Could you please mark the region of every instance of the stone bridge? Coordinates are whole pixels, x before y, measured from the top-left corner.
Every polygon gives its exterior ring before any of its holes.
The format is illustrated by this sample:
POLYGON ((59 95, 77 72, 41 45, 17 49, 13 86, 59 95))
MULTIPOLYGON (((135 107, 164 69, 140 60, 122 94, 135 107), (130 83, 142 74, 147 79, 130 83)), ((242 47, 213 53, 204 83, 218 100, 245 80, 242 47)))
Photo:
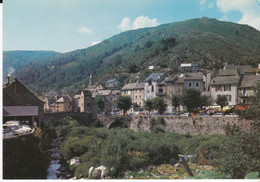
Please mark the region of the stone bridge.
POLYGON ((44 126, 51 126, 56 122, 66 117, 70 117, 76 120, 81 124, 87 126, 92 126, 101 127, 103 126, 108 128, 117 127, 127 127, 130 125, 129 118, 128 119, 124 117, 120 116, 110 115, 96 114, 90 113, 70 112, 56 112, 52 113, 44 114, 44 126))
POLYGON ((44 117, 44 126, 50 126, 54 124, 56 122, 66 117, 70 117, 76 120, 81 124, 87 126, 97 126, 99 125, 99 121, 96 114, 89 113, 71 112, 53 112, 55 113, 50 113, 46 114, 45 112, 44 117))

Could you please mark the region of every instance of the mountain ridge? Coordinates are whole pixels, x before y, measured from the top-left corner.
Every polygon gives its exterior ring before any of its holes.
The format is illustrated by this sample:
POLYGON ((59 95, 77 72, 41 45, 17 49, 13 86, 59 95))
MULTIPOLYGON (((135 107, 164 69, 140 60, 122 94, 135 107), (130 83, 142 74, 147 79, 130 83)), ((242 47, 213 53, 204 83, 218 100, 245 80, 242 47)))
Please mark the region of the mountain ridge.
POLYGON ((143 79, 151 72, 148 68, 149 65, 154 65, 158 68, 152 71, 164 71, 170 74, 176 73, 178 67, 181 63, 190 62, 196 62, 204 69, 217 69, 223 67, 224 63, 241 64, 250 64, 255 67, 260 61, 260 32, 252 27, 229 22, 224 22, 204 17, 200 18, 165 24, 154 27, 145 28, 123 32, 103 41, 98 44, 85 49, 80 49, 66 53, 64 53, 42 62, 29 65, 23 70, 19 71, 16 75, 20 80, 40 95, 51 89, 58 90, 66 88, 77 92, 85 87, 88 83, 89 72, 93 72, 95 81, 99 81, 103 79, 116 78, 122 82, 134 81, 143 79))

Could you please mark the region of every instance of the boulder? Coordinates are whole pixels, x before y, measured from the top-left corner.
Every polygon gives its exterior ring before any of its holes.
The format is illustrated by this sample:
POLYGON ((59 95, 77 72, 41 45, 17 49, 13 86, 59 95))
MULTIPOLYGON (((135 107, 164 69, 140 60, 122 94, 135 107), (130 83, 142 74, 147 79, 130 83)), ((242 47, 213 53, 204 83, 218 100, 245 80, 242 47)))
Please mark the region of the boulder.
POLYGON ((92 179, 104 179, 107 175, 107 173, 106 169, 108 169, 104 166, 100 166, 96 168, 93 167, 93 165, 90 169, 89 167, 89 177, 92 179))
POLYGON ((100 179, 104 179, 106 177, 107 173, 106 169, 108 169, 104 166, 100 166, 94 169, 97 170, 101 170, 101 175, 100 179))
POLYGON ((80 162, 79 158, 72 158, 69 162, 69 163, 71 166, 74 165, 76 166, 80 164, 80 162))
POLYGON ((90 177, 92 172, 94 168, 94 166, 93 166, 89 168, 88 173, 89 178, 90 177))
POLYGON ((101 174, 103 172, 99 169, 94 169, 90 177, 92 178, 90 179, 101 179, 101 174))

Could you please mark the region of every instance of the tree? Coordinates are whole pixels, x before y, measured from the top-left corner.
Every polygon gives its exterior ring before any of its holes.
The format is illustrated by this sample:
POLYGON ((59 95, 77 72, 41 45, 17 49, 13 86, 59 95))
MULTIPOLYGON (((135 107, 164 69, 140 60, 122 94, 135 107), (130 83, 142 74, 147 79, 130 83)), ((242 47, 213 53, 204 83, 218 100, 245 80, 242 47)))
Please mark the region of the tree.
POLYGON ((177 111, 177 107, 179 107, 181 103, 182 98, 181 97, 180 95, 172 95, 171 102, 172 106, 174 106, 176 111, 177 111))
POLYGON ((200 107, 201 98, 201 94, 200 91, 197 90, 193 88, 188 88, 190 89, 185 89, 183 93, 182 102, 182 104, 186 106, 188 111, 188 112, 195 111, 196 111, 197 108, 200 107))
POLYGON ((127 66, 129 73, 136 73, 138 71, 137 68, 136 64, 134 63, 129 63, 127 66))
POLYGON ((150 112, 153 108, 153 101, 150 99, 146 99, 148 100, 144 101, 144 109, 148 110, 149 112, 150 115, 150 112))
POLYGON ((201 98, 201 106, 200 107, 206 106, 210 106, 212 104, 212 100, 210 96, 202 95, 201 98))
POLYGON ((240 130, 238 128, 231 126, 227 125, 226 129, 227 142, 221 142, 220 150, 218 152, 218 157, 216 161, 222 173, 230 174, 234 178, 242 178, 250 172, 260 171, 260 144, 259 146, 260 140, 260 101, 260 83, 259 81, 254 90, 255 95, 252 97, 251 104, 250 108, 246 110, 241 113, 242 118, 249 119, 253 121, 251 124, 251 130, 248 132, 240 130))
POLYGON ((105 107, 105 103, 103 99, 100 97, 96 97, 94 101, 95 101, 96 104, 101 111, 102 112, 103 111, 105 107))
POLYGON ((115 65, 119 65, 121 62, 122 64, 123 58, 121 54, 119 54, 115 56, 114 59, 114 63, 115 65))
POLYGON ((221 110, 222 113, 223 111, 223 107, 227 106, 228 104, 228 102, 226 96, 222 95, 219 95, 216 100, 216 102, 219 106, 220 104, 221 110))
POLYGON ((152 102, 153 102, 153 108, 158 110, 158 112, 160 115, 164 113, 166 110, 167 105, 165 104, 163 98, 161 97, 155 97, 152 102))
POLYGON ((131 97, 129 96, 120 96, 117 101, 116 104, 117 102, 117 107, 123 110, 124 116, 126 112, 126 111, 130 109, 132 104, 131 101, 131 97))

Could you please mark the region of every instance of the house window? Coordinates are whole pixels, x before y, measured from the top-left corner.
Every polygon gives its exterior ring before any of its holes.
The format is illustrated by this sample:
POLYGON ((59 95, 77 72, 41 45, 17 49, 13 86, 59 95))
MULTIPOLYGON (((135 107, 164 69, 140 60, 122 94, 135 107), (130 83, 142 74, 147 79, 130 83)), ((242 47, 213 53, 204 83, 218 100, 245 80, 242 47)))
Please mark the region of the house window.
POLYGON ((140 107, 141 106, 141 102, 139 102, 140 107))
POLYGON ((170 86, 169 91, 172 92, 173 90, 172 86, 171 88, 170 86))
POLYGON ((190 88, 192 87, 192 83, 190 81, 188 84, 190 88))
POLYGON ((136 96, 136 100, 138 98, 137 94, 136 96))
POLYGON ((228 101, 231 101, 232 98, 231 95, 228 95, 228 101))
POLYGON ((163 93, 163 89, 159 89, 159 91, 158 89, 159 93, 163 93))
POLYGON ((152 86, 151 91, 152 92, 154 92, 154 86, 152 86))
POLYGON ((231 91, 231 86, 229 85, 224 85, 224 91, 231 91))
POLYGON ((217 85, 216 90, 217 91, 222 91, 222 85, 217 85))
POLYGON ((141 99, 141 95, 139 95, 139 99, 141 99))
POLYGON ((199 83, 197 81, 195 84, 196 87, 199 87, 199 83))

